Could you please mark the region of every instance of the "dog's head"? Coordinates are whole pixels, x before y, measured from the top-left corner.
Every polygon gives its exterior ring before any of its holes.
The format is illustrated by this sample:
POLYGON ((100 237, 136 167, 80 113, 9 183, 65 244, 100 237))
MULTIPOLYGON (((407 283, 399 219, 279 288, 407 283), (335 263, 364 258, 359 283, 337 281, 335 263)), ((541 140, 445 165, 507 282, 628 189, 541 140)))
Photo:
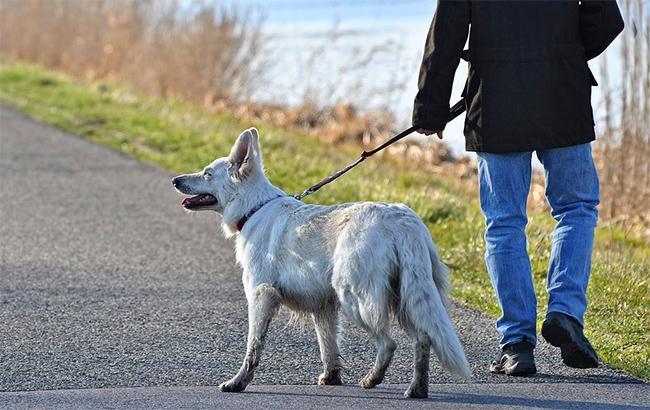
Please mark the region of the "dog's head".
POLYGON ((222 214, 229 203, 239 196, 241 191, 254 186, 255 182, 264 176, 261 152, 259 145, 259 134, 256 128, 250 128, 240 135, 234 145, 229 156, 224 158, 219 158, 197 173, 181 175, 173 178, 172 182, 175 188, 184 195, 192 195, 183 199, 182 206, 189 211, 214 210, 222 214))

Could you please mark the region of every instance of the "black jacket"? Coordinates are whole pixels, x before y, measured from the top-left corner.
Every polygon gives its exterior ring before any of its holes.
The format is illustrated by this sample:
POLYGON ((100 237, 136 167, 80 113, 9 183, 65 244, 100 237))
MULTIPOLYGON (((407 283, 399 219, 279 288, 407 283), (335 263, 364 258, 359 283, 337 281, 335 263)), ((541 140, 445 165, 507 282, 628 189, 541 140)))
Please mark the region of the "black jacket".
POLYGON ((465 53, 469 63, 469 74, 464 90, 467 112, 464 131, 467 151, 502 152, 528 151, 581 144, 595 139, 590 87, 597 84, 587 65, 588 60, 600 54, 623 29, 623 21, 615 0, 599 1, 473 1, 440 0, 428 35, 419 78, 419 91, 415 99, 412 125, 431 130, 443 130, 447 121, 453 80, 469 31, 469 51, 465 53))

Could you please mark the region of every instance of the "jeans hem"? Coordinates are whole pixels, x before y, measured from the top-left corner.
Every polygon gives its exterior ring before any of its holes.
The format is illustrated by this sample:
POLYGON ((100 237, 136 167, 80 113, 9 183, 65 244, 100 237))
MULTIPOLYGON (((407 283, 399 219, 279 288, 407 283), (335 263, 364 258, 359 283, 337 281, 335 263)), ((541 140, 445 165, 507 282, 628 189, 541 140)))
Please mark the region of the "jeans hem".
POLYGON ((536 346, 537 341, 535 337, 534 341, 527 337, 518 337, 520 338, 515 338, 512 340, 508 340, 506 344, 502 342, 499 344, 499 348, 502 349, 506 346, 526 341, 526 342, 530 343, 534 346, 536 346))
POLYGON ((552 312, 559 313, 563 314, 570 317, 575 320, 579 323, 581 327, 584 327, 584 321, 579 318, 573 314, 566 311, 566 310, 558 308, 553 307, 549 307, 547 310, 547 315, 552 312))

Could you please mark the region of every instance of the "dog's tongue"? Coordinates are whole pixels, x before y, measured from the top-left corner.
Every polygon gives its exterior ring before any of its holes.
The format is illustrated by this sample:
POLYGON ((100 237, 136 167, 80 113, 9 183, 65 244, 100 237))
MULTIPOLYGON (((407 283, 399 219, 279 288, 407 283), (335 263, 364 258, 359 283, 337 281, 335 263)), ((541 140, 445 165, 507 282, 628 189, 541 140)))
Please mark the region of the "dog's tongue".
POLYGON ((186 208, 190 208, 198 206, 202 206, 211 205, 215 204, 217 201, 215 197, 211 195, 207 194, 203 194, 190 197, 184 198, 182 202, 182 206, 186 208))

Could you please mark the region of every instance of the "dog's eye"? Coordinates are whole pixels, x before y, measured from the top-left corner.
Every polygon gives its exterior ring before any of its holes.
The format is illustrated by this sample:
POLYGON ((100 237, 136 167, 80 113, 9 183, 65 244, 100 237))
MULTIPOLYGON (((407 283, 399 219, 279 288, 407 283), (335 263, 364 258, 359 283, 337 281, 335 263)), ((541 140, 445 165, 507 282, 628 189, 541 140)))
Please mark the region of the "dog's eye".
POLYGON ((206 178, 210 178, 212 175, 209 171, 205 170, 207 171, 204 171, 203 176, 206 178))

